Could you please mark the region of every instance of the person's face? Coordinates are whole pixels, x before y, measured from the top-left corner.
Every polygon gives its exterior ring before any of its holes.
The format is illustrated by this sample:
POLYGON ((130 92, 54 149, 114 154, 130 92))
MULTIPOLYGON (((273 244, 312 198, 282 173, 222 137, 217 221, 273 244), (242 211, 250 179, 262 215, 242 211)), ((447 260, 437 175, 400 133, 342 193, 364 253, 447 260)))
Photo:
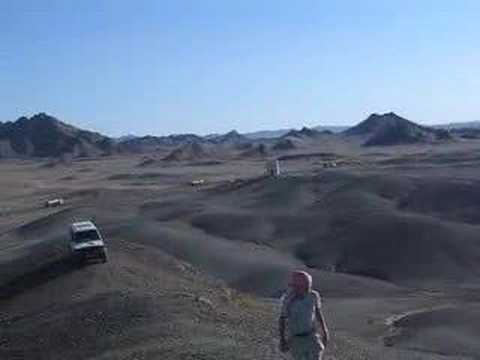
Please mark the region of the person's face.
POLYGON ((288 284, 291 290, 297 295, 303 295, 306 293, 307 289, 306 279, 298 274, 293 274, 290 279, 288 284))

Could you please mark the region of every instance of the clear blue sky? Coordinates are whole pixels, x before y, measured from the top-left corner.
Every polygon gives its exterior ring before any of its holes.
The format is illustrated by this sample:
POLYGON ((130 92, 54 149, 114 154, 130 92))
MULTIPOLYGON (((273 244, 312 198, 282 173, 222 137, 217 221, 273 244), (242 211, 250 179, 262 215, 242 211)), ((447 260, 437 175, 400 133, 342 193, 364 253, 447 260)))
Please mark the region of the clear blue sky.
POLYGON ((113 136, 129 133, 138 134, 198 133, 223 132, 234 128, 243 131, 329 124, 336 125, 352 124, 364 119, 369 113, 394 111, 412 120, 427 124, 444 122, 480 120, 480 1, 476 0, 377 0, 286 1, 278 0, 171 0, 132 1, 120 0, 0 0, 0 120, 11 120, 38 112, 46 112, 75 125, 100 131, 113 136))

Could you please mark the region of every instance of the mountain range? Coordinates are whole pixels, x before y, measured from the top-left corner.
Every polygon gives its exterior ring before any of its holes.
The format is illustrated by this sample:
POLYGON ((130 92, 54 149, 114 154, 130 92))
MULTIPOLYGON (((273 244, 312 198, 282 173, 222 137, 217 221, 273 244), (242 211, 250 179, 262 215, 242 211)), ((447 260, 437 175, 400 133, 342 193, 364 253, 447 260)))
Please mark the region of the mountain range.
MULTIPOLYGON (((103 156, 115 153, 147 153, 162 150, 171 151, 182 146, 184 151, 191 152, 192 148, 185 145, 200 144, 210 147, 231 148, 241 150, 246 154, 258 152, 258 145, 262 150, 262 154, 270 148, 275 151, 286 151, 296 148, 299 141, 322 141, 324 136, 360 141, 365 146, 383 146, 407 144, 440 142, 457 138, 474 139, 479 137, 480 122, 451 124, 428 127, 417 124, 391 112, 383 114, 373 114, 355 126, 349 128, 343 127, 318 126, 313 128, 304 127, 300 130, 286 129, 241 134, 234 130, 227 133, 204 136, 193 134, 183 134, 163 136, 146 136, 138 137, 130 135, 118 139, 114 139, 98 133, 77 128, 44 113, 40 113, 29 118, 22 117, 13 122, 0 123, 0 158, 23 157, 60 157, 66 155, 77 157, 103 156)), ((172 155, 171 159, 184 158, 181 152, 172 155)))
POLYGON ((432 142, 450 139, 452 135, 446 130, 423 126, 417 124, 401 117, 394 113, 390 112, 382 115, 376 114, 370 115, 366 120, 355 126, 346 130, 343 134, 353 136, 366 136, 364 146, 382 146, 421 143, 432 142))
POLYGON ((88 157, 102 155, 110 155, 114 149, 114 142, 110 138, 95 132, 88 131, 76 128, 44 113, 40 113, 29 118, 23 116, 14 122, 0 123, 0 158, 11 157, 58 157, 66 154, 70 154, 75 157, 88 157))
MULTIPOLYGON (((296 129, 290 128, 289 129, 267 130, 247 133, 243 134, 248 138, 255 140, 256 139, 268 139, 281 137, 291 131, 296 129)), ((348 126, 327 126, 319 125, 311 128, 318 131, 330 131, 334 133, 340 133, 348 129, 348 126)))
POLYGON ((456 122, 439 125, 434 125, 433 128, 452 129, 466 128, 475 129, 480 128, 480 121, 472 121, 470 122, 456 122))

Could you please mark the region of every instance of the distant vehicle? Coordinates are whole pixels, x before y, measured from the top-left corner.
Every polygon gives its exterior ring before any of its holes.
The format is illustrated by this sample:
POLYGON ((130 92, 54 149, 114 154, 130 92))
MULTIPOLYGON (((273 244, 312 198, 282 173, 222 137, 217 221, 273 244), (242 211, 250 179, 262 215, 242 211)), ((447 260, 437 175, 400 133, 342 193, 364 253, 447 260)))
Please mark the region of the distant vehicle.
POLYGON ((333 161, 331 162, 327 162, 323 163, 323 167, 326 168, 333 168, 337 167, 337 163, 333 161))
POLYGON ((70 247, 72 256, 76 259, 82 261, 90 259, 98 259, 103 263, 107 262, 107 256, 105 244, 102 236, 100 232, 93 222, 89 221, 71 223, 70 230, 70 247))
POLYGON ((193 180, 191 183, 192 186, 197 186, 202 185, 206 182, 205 181, 204 179, 199 179, 197 180, 193 180))
POLYGON ((62 206, 64 205, 64 200, 62 198, 58 198, 56 199, 48 200, 45 202, 45 206, 46 208, 62 206))

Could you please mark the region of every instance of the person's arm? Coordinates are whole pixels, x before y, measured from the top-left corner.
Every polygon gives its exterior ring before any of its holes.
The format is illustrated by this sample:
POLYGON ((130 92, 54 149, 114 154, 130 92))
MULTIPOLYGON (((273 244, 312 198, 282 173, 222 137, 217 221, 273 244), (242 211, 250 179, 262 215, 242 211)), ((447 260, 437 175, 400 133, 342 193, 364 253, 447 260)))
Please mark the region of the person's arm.
POLYGON ((279 330, 280 350, 283 352, 287 352, 289 349, 288 343, 286 335, 286 322, 288 315, 288 310, 289 296, 287 295, 283 297, 279 320, 279 330))
POLYGON ((326 346, 330 339, 329 331, 327 325, 326 326, 326 321, 323 313, 321 309, 318 309, 317 314, 317 318, 319 322, 323 332, 323 342, 325 346, 326 346))
POLYGON ((280 316, 279 321, 279 333, 280 345, 280 349, 283 353, 284 352, 288 351, 288 344, 285 333, 285 327, 286 317, 284 316, 280 316))
POLYGON ((319 295, 317 293, 317 299, 315 308, 316 314, 316 318, 319 323, 322 330, 323 334, 322 340, 325 346, 326 346, 330 339, 329 331, 326 322, 321 306, 321 300, 319 295))

